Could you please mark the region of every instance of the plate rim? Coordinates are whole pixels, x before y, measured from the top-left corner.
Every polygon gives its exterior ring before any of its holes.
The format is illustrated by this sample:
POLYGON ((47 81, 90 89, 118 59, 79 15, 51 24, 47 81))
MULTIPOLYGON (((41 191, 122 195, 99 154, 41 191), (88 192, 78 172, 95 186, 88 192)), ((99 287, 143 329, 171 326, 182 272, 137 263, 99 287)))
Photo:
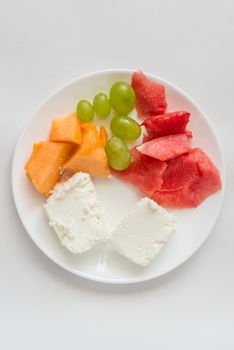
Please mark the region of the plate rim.
POLYGON ((44 98, 31 118, 27 121, 19 135, 14 149, 11 166, 11 187, 13 199, 17 214, 23 227, 27 234, 31 239, 40 251, 58 266, 66 271, 71 273, 76 276, 96 282, 107 284, 124 285, 140 283, 152 280, 167 274, 173 271, 179 267, 192 257, 202 246, 212 232, 220 215, 220 212, 223 204, 226 185, 226 168, 222 148, 220 145, 216 132, 210 120, 207 115, 194 99, 180 88, 166 79, 148 72, 144 71, 144 74, 149 77, 157 80, 171 87, 176 90, 193 104, 205 119, 212 132, 218 147, 221 164, 222 180, 221 198, 220 199, 216 217, 211 227, 204 236, 204 237, 185 258, 172 268, 168 268, 160 272, 143 277, 119 279, 115 279, 96 276, 93 274, 77 271, 64 265, 62 262, 57 261, 49 251, 40 245, 34 237, 30 233, 23 221, 20 213, 21 211, 17 203, 15 191, 14 174, 17 161, 16 157, 21 141, 23 138, 25 133, 29 126, 37 116, 37 114, 43 106, 46 103, 54 96, 73 84, 94 75, 100 75, 104 73, 127 73, 131 74, 137 70, 134 69, 110 68, 95 71, 77 76, 51 92, 46 98, 44 98))

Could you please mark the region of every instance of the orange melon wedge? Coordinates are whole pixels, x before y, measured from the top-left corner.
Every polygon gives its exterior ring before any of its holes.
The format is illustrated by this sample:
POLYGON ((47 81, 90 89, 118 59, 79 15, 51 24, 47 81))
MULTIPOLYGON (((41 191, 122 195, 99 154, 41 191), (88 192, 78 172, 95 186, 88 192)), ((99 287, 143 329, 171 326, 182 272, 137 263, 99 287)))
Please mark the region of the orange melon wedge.
POLYGON ((34 144, 32 153, 25 166, 25 171, 28 176, 32 182, 36 190, 40 193, 46 196, 50 196, 50 192, 58 181, 60 177, 61 168, 68 158, 71 151, 73 147, 73 144, 58 142, 43 141, 36 144, 34 144))
POLYGON ((101 126, 100 129, 100 133, 99 131, 100 137, 100 145, 103 147, 105 147, 107 139, 108 139, 108 135, 107 131, 105 127, 101 126))
POLYGON ((109 175, 110 171, 108 165, 106 154, 104 148, 96 148, 86 153, 82 153, 78 151, 74 154, 74 156, 67 161, 64 165, 61 180, 65 180, 72 176, 75 173, 79 171, 87 173, 93 176, 97 176, 104 177, 109 175))
POLYGON ((79 122, 77 118, 76 113, 72 113, 62 118, 55 118, 52 122, 50 133, 49 137, 50 141, 59 142, 69 142, 81 145, 81 131, 79 122))
POLYGON ((82 141, 80 149, 80 152, 85 152, 85 151, 99 147, 100 147, 100 136, 96 126, 94 124, 88 123, 81 124, 82 141))
POLYGON ((76 172, 80 171, 88 173, 92 176, 109 176, 110 172, 108 165, 107 157, 103 146, 105 142, 106 136, 104 131, 102 131, 103 135, 102 140, 98 131, 95 125, 90 123, 81 124, 82 136, 82 143, 80 147, 75 151, 71 157, 63 166, 63 168, 61 180, 65 180, 72 176, 76 172))

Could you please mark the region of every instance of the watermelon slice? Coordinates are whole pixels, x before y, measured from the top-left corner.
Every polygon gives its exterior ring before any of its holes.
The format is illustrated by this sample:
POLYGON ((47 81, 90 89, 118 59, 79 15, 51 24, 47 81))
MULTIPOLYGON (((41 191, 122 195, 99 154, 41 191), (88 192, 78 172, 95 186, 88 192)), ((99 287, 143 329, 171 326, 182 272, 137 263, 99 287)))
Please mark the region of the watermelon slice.
POLYGON ((145 119, 142 125, 144 125, 147 132, 150 138, 152 139, 156 137, 178 134, 184 133, 185 131, 186 126, 189 121, 190 113, 185 111, 177 111, 173 112, 169 112, 164 114, 158 115, 145 119))
POLYGON ((113 170, 113 174, 118 177, 122 180, 130 183, 134 185, 142 192, 149 197, 153 195, 156 191, 160 190, 163 182, 162 177, 163 173, 167 167, 166 163, 156 159, 147 156, 142 154, 135 149, 133 149, 132 152, 133 161, 128 169, 120 171, 113 170))
POLYGON ((190 144, 189 146, 188 138, 186 134, 177 134, 179 135, 174 135, 166 136, 154 139, 150 141, 146 142, 139 146, 137 148, 138 151, 148 156, 164 161, 175 158, 181 155, 181 154, 188 153, 191 149, 190 144))
POLYGON ((185 131, 185 135, 186 133, 187 137, 191 139, 193 136, 193 135, 192 131, 186 128, 185 131))
POLYGON ((167 162, 168 166, 163 175, 163 184, 160 191, 156 191, 152 197, 157 203, 165 207, 172 208, 189 208, 196 207, 204 201, 207 197, 222 188, 220 175, 218 170, 208 156, 199 148, 196 148, 190 153, 171 160, 167 162))
POLYGON ((138 113, 138 117, 145 118, 159 114, 165 113, 167 106, 165 95, 165 89, 163 85, 156 83, 145 76, 141 71, 138 71, 133 74, 132 79, 132 86, 135 92, 136 96, 136 106, 138 113))

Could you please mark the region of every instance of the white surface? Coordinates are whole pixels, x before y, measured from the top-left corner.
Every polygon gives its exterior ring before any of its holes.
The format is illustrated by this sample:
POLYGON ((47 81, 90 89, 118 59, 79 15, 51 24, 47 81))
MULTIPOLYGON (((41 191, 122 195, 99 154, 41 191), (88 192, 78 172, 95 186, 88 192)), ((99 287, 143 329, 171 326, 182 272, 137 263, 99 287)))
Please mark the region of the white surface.
POLYGON ((135 1, 64 1, 15 1, 0 1, 0 93, 1 109, 0 120, 1 132, 0 145, 1 149, 0 208, 1 221, 0 244, 0 348, 5 350, 26 349, 101 349, 116 350, 128 348, 165 349, 234 349, 233 327, 234 316, 234 235, 233 212, 234 171, 233 138, 234 124, 233 120, 234 32, 234 4, 232 0, 220 1, 184 1, 146 0, 134 6, 135 1), (32 116, 43 99, 57 87, 78 75, 102 68, 118 67, 138 67, 170 80, 185 90, 205 109, 217 131, 227 161, 227 188, 223 209, 211 236, 197 254, 180 268, 160 279, 140 285, 116 287, 104 286, 78 279, 59 268, 42 254, 25 233, 16 214, 12 200, 10 185, 10 166, 13 149, 22 127, 32 116))
MULTIPOLYGON (((45 254, 61 266, 74 273, 92 279, 112 283, 129 283, 151 279, 162 275, 172 270, 185 261, 198 249, 208 236, 217 218, 223 198, 223 189, 206 199, 197 209, 172 210, 178 219, 176 233, 158 257, 145 269, 138 268, 123 260, 111 250, 107 250, 99 246, 85 254, 77 257, 70 254, 62 248, 48 224, 42 206, 45 200, 34 191, 24 172, 24 165, 31 153, 33 143, 47 138, 52 120, 55 116, 70 113, 80 98, 87 98, 92 100, 96 93, 100 91, 108 92, 112 83, 119 80, 131 81, 132 71, 110 70, 89 74, 70 82, 50 96, 42 105, 22 133, 17 144, 13 159, 12 174, 13 194, 19 215, 28 233, 45 254)), ((165 85, 168 106, 168 110, 190 110, 191 116, 188 126, 194 134, 191 143, 194 147, 201 147, 211 158, 217 166, 223 179, 224 175, 223 162, 215 135, 204 114, 196 104, 186 95, 176 87, 165 81, 150 75, 151 78, 165 85)), ((93 178, 103 208, 106 212, 110 224, 119 222, 121 218, 142 195, 133 187, 113 177, 106 179, 99 179, 93 178)), ((136 111, 132 110, 131 117, 136 118, 136 111)))

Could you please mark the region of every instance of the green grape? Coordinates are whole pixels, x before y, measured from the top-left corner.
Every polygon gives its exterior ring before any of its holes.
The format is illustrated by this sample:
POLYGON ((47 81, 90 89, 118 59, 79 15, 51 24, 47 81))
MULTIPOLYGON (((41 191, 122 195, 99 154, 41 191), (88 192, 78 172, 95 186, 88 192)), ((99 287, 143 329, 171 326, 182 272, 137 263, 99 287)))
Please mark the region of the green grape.
POLYGON ((114 169, 117 170, 123 170, 128 168, 130 164, 131 160, 131 155, 129 150, 126 145, 121 139, 114 136, 112 136, 107 142, 105 148, 108 160, 109 165, 114 169))
POLYGON ((100 94, 96 95, 93 101, 93 104, 94 110, 98 117, 102 119, 106 118, 110 114, 111 108, 110 102, 107 96, 103 93, 98 93, 100 94))
POLYGON ((89 101, 85 100, 81 100, 77 105, 77 115, 81 123, 85 123, 93 121, 94 117, 94 112, 92 104, 89 101))
POLYGON ((110 128, 113 134, 118 137, 126 141, 129 141, 134 140, 140 137, 141 133, 141 128, 139 124, 133 119, 129 117, 125 116, 117 116, 113 117, 110 124, 110 128))
POLYGON ((127 115, 127 114, 131 112, 134 107, 135 103, 135 93, 132 87, 128 83, 123 81, 120 81, 113 84, 110 91, 110 101, 113 108, 117 114, 127 115))

